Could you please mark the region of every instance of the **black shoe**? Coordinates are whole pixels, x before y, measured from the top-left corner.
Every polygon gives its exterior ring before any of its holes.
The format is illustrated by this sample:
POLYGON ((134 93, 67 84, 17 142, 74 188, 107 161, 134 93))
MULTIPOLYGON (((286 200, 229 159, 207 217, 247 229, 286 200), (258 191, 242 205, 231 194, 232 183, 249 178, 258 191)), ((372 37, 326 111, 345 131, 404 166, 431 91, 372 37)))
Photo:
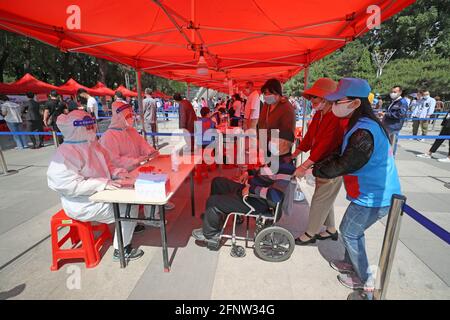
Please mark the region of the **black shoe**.
MULTIPOLYGON (((125 256, 125 260, 129 261, 136 260, 140 258, 144 255, 144 251, 140 249, 134 248, 131 247, 131 243, 124 248, 125 256)), ((115 248, 113 256, 113 261, 119 261, 119 250, 115 248)))
POLYGON ((135 229, 134 230, 134 234, 138 234, 144 232, 145 230, 145 226, 141 225, 136 225, 135 229))
POLYGON ((209 243, 219 243, 220 241, 220 233, 215 234, 214 236, 210 238, 206 238, 204 234, 203 233, 203 229, 201 228, 197 228, 199 229, 194 229, 192 232, 192 236, 195 240, 209 243))
POLYGON ((316 242, 316 236, 312 236, 305 232, 304 234, 311 239, 307 240, 308 241, 303 241, 299 238, 295 239, 295 244, 298 245, 302 246, 314 243, 316 242))
POLYGON ((323 240, 330 239, 330 237, 333 241, 337 241, 338 239, 338 231, 337 231, 334 233, 332 233, 327 230, 326 231, 327 234, 328 232, 329 236, 324 236, 326 237, 319 235, 321 234, 317 234, 316 237, 317 240, 323 240))

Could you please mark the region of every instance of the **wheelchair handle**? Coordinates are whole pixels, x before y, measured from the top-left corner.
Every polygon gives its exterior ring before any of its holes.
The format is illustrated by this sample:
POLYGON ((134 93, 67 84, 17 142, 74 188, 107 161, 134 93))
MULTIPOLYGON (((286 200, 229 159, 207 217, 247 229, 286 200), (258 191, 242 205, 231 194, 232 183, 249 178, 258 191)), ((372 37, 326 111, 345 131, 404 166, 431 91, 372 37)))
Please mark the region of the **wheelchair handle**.
POLYGON ((243 201, 248 208, 249 206, 250 211, 246 213, 246 215, 250 215, 251 213, 256 211, 254 207, 250 205, 247 201, 247 198, 251 196, 250 195, 246 195, 243 197, 243 201))

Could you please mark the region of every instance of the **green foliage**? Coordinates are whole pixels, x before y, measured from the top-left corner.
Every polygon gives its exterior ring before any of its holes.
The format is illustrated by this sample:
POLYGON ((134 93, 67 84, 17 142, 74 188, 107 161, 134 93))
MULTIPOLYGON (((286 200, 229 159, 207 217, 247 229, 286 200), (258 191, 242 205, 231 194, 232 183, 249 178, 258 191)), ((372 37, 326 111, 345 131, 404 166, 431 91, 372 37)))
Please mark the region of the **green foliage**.
MULTIPOLYGON (((70 78, 73 78, 80 83, 89 87, 95 85, 97 81, 102 81, 109 87, 114 89, 121 84, 125 85, 125 74, 128 73, 130 82, 131 89, 136 87, 135 71, 128 67, 116 64, 80 53, 65 53, 33 39, 24 37, 19 35, 0 30, 0 82, 11 82, 16 80, 26 73, 30 73, 39 79, 46 82, 57 85, 61 85, 70 78)), ((144 73, 142 79, 142 86, 160 90, 167 94, 172 95, 176 92, 185 92, 187 84, 158 77, 144 73)))
MULTIPOLYGON (((335 80, 345 77, 360 77, 368 80, 374 92, 387 93, 393 85, 401 85, 408 92, 416 92, 418 88, 426 88, 434 95, 439 95, 445 98, 450 99, 450 1, 434 0, 418 0, 418 1, 382 24, 379 30, 374 30, 366 34, 361 38, 347 45, 342 49, 310 65, 309 85, 321 77, 329 77, 335 80), (390 61, 385 67, 380 78, 376 78, 376 67, 371 58, 371 52, 380 49, 397 49, 390 61)), ((285 90, 288 95, 296 95, 303 91, 303 71, 285 84, 285 90)))
POLYGON ((425 58, 413 59, 397 59, 388 64, 378 82, 371 84, 377 92, 384 93, 388 92, 393 85, 400 85, 408 92, 415 92, 421 88, 429 90, 432 95, 438 95, 442 97, 450 98, 450 60, 434 55, 429 55, 425 58))

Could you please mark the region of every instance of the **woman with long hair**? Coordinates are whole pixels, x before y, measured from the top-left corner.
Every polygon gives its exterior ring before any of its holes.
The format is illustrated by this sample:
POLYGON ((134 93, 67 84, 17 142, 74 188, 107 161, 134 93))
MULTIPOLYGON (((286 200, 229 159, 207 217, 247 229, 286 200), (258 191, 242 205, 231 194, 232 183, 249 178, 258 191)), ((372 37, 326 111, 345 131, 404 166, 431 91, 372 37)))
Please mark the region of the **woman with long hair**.
POLYGON ((348 118, 349 122, 340 152, 332 155, 314 165, 313 175, 317 177, 331 179, 342 175, 347 195, 347 199, 351 202, 346 211, 340 225, 340 230, 345 248, 345 257, 343 261, 331 261, 330 266, 339 272, 338 279, 344 286, 353 289, 373 290, 374 286, 365 248, 364 232, 377 221, 387 215, 390 207, 392 195, 401 193, 399 178, 394 160, 392 148, 387 131, 373 112, 368 97, 371 89, 366 80, 355 78, 344 78, 339 81, 337 90, 324 98, 333 102, 332 111, 338 118, 348 118))

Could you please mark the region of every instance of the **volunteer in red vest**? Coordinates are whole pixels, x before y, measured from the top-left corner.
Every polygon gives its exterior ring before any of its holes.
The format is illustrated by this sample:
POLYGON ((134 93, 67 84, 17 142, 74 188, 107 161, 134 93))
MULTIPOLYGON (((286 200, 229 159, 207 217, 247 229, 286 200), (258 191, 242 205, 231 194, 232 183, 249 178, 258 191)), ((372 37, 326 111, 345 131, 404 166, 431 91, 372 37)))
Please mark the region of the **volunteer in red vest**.
MULTIPOLYGON (((333 103, 324 99, 325 96, 335 91, 337 87, 337 83, 331 79, 327 78, 320 78, 307 90, 302 94, 305 98, 311 101, 315 113, 307 132, 294 154, 295 158, 301 152, 310 152, 309 158, 298 167, 295 173, 297 177, 304 177, 308 169, 310 169, 314 163, 318 162, 337 150, 342 142, 344 132, 341 120, 334 115, 331 109, 333 103)), ((330 238, 334 240, 338 240, 338 233, 335 227, 334 208, 334 202, 341 187, 342 183, 342 177, 337 177, 330 179, 316 177, 315 188, 310 207, 309 220, 305 233, 295 240, 297 245, 305 245, 316 242, 316 240, 325 240, 330 238), (324 232, 319 233, 323 226, 327 227, 324 232)))
POLYGON ((331 261, 330 266, 339 272, 338 279, 344 286, 355 290, 362 289, 372 291, 374 287, 373 278, 370 269, 365 247, 365 231, 376 222, 388 214, 392 196, 401 193, 400 184, 388 133, 372 109, 368 97, 371 90, 366 80, 355 78, 344 78, 339 81, 337 91, 325 96, 325 100, 334 101, 332 111, 337 117, 349 120, 340 153, 331 155, 327 158, 315 164, 313 170, 313 175, 320 178, 332 179, 343 175, 347 198, 351 202, 346 211, 340 225, 341 236, 345 247, 345 257, 343 261, 331 261))

